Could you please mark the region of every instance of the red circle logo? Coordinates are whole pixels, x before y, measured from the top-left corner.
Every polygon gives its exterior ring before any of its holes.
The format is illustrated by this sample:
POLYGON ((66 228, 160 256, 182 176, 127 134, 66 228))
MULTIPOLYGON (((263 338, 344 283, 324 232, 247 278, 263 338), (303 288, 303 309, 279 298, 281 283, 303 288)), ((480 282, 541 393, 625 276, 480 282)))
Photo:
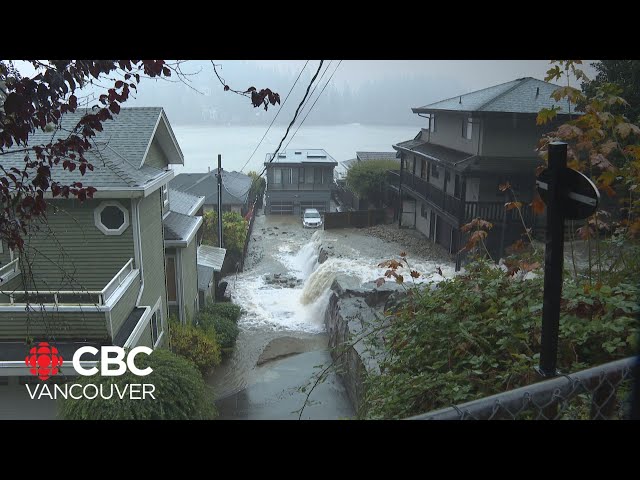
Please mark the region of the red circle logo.
POLYGON ((63 363, 63 358, 59 353, 56 347, 50 345, 46 342, 40 342, 37 347, 32 347, 29 354, 25 359, 25 363, 30 369, 30 373, 36 376, 42 380, 46 380, 52 376, 56 375, 63 363))

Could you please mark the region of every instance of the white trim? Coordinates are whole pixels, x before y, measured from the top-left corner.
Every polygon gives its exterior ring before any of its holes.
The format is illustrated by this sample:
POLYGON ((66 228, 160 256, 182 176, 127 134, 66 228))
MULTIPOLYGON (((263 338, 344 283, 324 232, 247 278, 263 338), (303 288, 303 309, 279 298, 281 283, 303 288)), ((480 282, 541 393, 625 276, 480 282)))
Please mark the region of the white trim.
POLYGON ((94 209, 94 224, 104 235, 120 235, 127 229, 130 224, 129 217, 129 212, 121 203, 114 201, 103 201, 94 209), (123 214, 123 224, 116 229, 111 229, 102 223, 101 214, 104 209, 111 206, 118 208, 123 214))
POLYGON ((196 234, 203 222, 203 218, 199 216, 194 218, 197 218, 197 223, 187 235, 186 239, 180 240, 164 240, 164 247, 187 247, 192 241, 195 238, 196 234))
POLYGON ((154 128, 150 137, 150 139, 144 153, 140 164, 138 168, 142 168, 145 162, 152 143, 153 143, 158 126, 162 117, 162 111, 161 111, 155 123, 154 128))
POLYGON ((161 108, 161 115, 165 123, 169 136, 177 151, 182 161, 181 165, 184 165, 184 155, 178 143, 172 128, 165 113, 164 108, 161 108))
POLYGON ((150 307, 146 306, 145 310, 136 325, 132 331, 130 335, 124 343, 123 348, 128 348, 136 345, 140 338, 143 332, 145 327, 148 323, 151 312, 153 311, 150 307))
POLYGON ((136 299, 136 306, 140 305, 141 300, 144 290, 144 271, 143 262, 142 243, 140 221, 140 203, 143 201, 140 199, 135 202, 136 207, 135 212, 136 217, 135 218, 136 229, 134 232, 134 253, 136 245, 138 248, 138 259, 139 263, 137 265, 140 272, 140 289, 138 295, 136 299))
POLYGON ((195 216, 194 214, 203 206, 205 201, 206 197, 202 196, 198 196, 199 200, 200 199, 188 213, 189 216, 195 216))
POLYGON ((186 323, 185 322, 184 313, 184 295, 182 273, 182 259, 181 250, 176 250, 176 282, 177 298, 179 314, 179 319, 182 324, 186 323))

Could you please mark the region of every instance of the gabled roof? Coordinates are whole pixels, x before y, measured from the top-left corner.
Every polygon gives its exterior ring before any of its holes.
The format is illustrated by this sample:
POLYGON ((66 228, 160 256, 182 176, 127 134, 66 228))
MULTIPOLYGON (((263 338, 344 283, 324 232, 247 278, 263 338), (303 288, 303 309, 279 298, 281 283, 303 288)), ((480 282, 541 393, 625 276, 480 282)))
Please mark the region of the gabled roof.
POLYGON ((396 152, 356 152, 356 156, 357 160, 362 161, 369 161, 384 160, 399 161, 396 157, 396 152))
POLYGON ((165 246, 170 246, 185 247, 191 242, 202 222, 202 217, 197 217, 181 214, 170 210, 168 215, 163 219, 164 231, 164 242, 165 246))
POLYGON ((205 198, 204 196, 197 196, 184 192, 173 189, 168 189, 169 201, 169 207, 171 211, 185 215, 192 215, 204 204, 205 198))
MULTIPOLYGON (((217 192, 218 194, 217 176, 216 178, 217 168, 216 170, 206 173, 182 173, 173 178, 169 185, 173 189, 193 195, 205 197, 204 205, 217 205, 218 201, 217 192)), ((223 205, 244 205, 247 200, 252 181, 251 177, 242 173, 233 171, 229 172, 222 169, 222 176, 223 183, 222 200, 223 205)))
MULTIPOLYGON (((83 177, 77 168, 73 173, 63 169, 61 165, 52 169, 52 179, 66 184, 80 182, 95 187, 100 195, 100 189, 116 190, 121 189, 135 189, 147 187, 164 175, 171 177, 172 173, 150 165, 144 164, 144 160, 159 124, 165 124, 164 129, 171 130, 161 107, 157 107, 134 108, 122 108, 119 114, 103 123, 103 131, 96 133, 92 140, 93 147, 84 154, 95 170, 86 172, 83 177)), ((42 145, 66 136, 86 113, 88 109, 79 109, 75 112, 62 115, 60 123, 61 128, 52 133, 39 130, 29 136, 29 146, 42 145)), ((2 164, 5 169, 12 167, 23 169, 25 153, 20 151, 24 146, 14 145, 2 157, 2 164)), ((174 161, 182 160, 182 153, 177 149, 166 156, 174 161)))
POLYGON ((492 112, 515 113, 536 114, 543 108, 560 107, 560 114, 574 113, 575 107, 571 106, 570 110, 568 101, 557 102, 550 96, 560 86, 529 77, 525 77, 508 82, 436 102, 420 107, 412 108, 413 113, 428 113, 440 111, 477 112, 492 112))

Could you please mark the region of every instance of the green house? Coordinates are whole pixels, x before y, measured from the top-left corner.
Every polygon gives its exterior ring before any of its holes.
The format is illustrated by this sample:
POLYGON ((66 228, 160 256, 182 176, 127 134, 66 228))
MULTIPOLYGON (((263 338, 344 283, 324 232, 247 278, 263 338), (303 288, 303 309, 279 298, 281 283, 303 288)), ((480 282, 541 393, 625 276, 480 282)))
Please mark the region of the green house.
MULTIPOLYGON (((80 181, 97 189, 93 199, 83 202, 73 199, 53 199, 49 193, 47 218, 32 225, 22 254, 9 250, 6 245, 0 245, 0 377, 28 375, 24 360, 31 345, 44 341, 54 344, 67 361, 62 372, 72 375, 71 359, 75 350, 84 345, 116 345, 127 347, 142 345, 155 348, 166 343, 168 335, 167 320, 171 309, 183 321, 187 321, 198 308, 197 249, 202 221, 201 215, 202 197, 176 195, 167 188, 174 175, 170 165, 184 164, 184 158, 163 108, 123 108, 119 114, 104 124, 104 130, 93 137, 94 147, 85 155, 95 168, 84 176, 58 168, 53 169, 54 179, 65 184, 80 181)), ((53 133, 38 132, 30 137, 30 145, 45 144, 74 126, 86 112, 79 110, 63 116, 60 130, 53 133)), ((24 153, 15 152, 3 155, 3 168, 24 167, 24 153)))

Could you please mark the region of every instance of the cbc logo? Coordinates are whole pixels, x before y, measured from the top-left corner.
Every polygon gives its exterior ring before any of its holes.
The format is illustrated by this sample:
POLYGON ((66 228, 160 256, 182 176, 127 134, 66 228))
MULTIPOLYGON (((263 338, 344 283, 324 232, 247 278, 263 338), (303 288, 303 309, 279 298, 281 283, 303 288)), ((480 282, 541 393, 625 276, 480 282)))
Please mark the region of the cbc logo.
POLYGON ((116 346, 105 346, 101 347, 100 352, 97 348, 89 346, 85 346, 80 348, 74 353, 72 363, 74 368, 79 375, 86 376, 90 376, 95 374, 99 371, 102 376, 119 376, 124 374, 127 369, 137 376, 147 376, 153 372, 151 366, 140 370, 135 364, 135 359, 138 354, 143 354, 150 355, 153 351, 150 347, 139 346, 132 349, 127 353, 124 348, 116 346), (100 353, 100 371, 98 367, 84 368, 81 364, 81 357, 87 353, 93 355, 100 353), (126 355, 126 361, 124 360, 126 355))

